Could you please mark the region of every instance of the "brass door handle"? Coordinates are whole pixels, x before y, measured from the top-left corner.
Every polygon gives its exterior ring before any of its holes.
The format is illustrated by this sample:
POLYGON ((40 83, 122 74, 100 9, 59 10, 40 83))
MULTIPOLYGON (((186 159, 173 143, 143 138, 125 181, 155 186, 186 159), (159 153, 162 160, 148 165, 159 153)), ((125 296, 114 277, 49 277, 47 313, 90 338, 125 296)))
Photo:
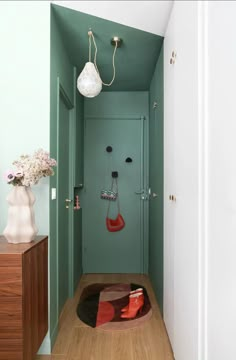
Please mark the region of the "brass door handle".
POLYGON ((176 58, 177 55, 175 51, 172 51, 171 57, 170 60, 170 64, 173 65, 175 64, 176 58))
POLYGON ((176 196, 172 195, 169 195, 169 200, 172 201, 176 202, 176 196))

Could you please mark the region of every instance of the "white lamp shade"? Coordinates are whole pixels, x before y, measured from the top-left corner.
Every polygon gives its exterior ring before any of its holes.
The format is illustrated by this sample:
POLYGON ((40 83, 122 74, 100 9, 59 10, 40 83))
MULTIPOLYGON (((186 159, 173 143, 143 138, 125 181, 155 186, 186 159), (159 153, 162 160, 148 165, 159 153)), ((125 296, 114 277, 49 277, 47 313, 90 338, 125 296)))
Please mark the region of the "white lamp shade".
POLYGON ((102 88, 102 82, 100 77, 93 63, 91 62, 87 62, 84 68, 80 74, 77 80, 77 87, 79 91, 83 96, 91 98, 96 96, 101 92, 102 88))

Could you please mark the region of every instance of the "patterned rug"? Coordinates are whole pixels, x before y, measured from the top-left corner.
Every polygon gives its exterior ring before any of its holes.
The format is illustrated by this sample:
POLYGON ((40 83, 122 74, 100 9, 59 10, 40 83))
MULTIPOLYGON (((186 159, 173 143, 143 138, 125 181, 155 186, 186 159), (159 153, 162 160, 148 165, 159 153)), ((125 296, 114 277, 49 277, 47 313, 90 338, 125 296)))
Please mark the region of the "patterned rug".
POLYGON ((81 295, 77 310, 77 315, 83 322, 92 327, 104 330, 126 330, 140 325, 151 317, 152 311, 150 301, 146 290, 143 286, 136 284, 111 284, 97 283, 85 287, 81 295), (135 318, 131 319, 125 319, 121 318, 121 309, 128 305, 129 301, 129 292, 135 290, 141 287, 143 288, 144 300, 144 305, 141 312, 137 314, 135 318))

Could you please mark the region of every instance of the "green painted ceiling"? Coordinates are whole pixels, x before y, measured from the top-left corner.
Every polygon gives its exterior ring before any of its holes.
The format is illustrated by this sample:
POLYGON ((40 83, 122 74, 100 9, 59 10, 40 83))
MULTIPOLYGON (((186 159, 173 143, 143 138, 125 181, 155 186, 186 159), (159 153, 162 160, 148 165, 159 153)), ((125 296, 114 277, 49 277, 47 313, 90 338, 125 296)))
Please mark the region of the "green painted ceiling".
POLYGON ((103 91, 144 91, 149 89, 150 84, 163 41, 163 37, 147 32, 106 20, 90 15, 56 5, 52 5, 52 10, 57 22, 69 56, 73 65, 77 66, 79 72, 83 70, 84 65, 88 60, 88 30, 91 28, 95 37, 96 43, 98 48, 97 61, 98 68, 103 82, 110 82, 113 74, 112 65, 112 56, 114 48, 110 43, 112 36, 119 36, 123 41, 122 46, 117 49, 115 60, 116 68, 116 78, 111 87, 107 87, 103 86, 103 91))

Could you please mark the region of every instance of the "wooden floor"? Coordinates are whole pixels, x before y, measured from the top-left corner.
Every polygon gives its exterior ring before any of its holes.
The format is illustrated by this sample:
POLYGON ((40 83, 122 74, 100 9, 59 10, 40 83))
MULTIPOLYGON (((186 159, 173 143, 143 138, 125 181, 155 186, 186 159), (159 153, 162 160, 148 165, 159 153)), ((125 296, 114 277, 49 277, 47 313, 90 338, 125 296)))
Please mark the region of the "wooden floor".
POLYGON ((52 354, 47 356, 37 356, 36 360, 172 360, 174 359, 165 328, 155 296, 149 280, 146 275, 118 274, 91 274, 87 275, 83 275, 74 298, 67 301, 60 319, 60 327, 59 332, 52 354), (121 331, 106 331, 92 328, 83 323, 76 315, 76 309, 81 292, 84 287, 93 283, 107 283, 136 283, 142 285, 147 289, 152 306, 153 312, 152 318, 139 326, 133 329, 121 331))

